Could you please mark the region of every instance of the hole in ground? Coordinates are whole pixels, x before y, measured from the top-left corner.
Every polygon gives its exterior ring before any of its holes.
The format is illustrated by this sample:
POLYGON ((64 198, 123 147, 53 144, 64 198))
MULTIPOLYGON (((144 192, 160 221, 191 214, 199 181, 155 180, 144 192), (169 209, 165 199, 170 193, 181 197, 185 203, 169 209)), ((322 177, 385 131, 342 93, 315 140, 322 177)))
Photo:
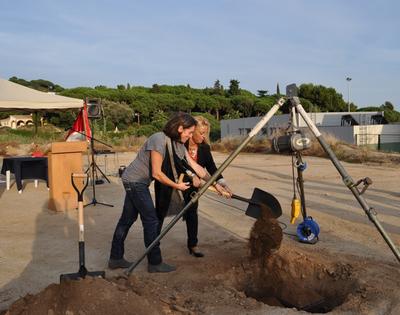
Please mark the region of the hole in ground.
POLYGON ((283 257, 276 254, 264 259, 262 262, 260 260, 251 262, 246 270, 246 274, 239 284, 238 289, 244 292, 247 296, 269 305, 292 308, 312 313, 328 313, 345 302, 349 294, 356 291, 358 287, 357 281, 351 278, 352 268, 349 264, 332 264, 326 265, 322 264, 320 260, 313 261, 304 255, 298 253, 293 255, 293 253, 283 257))

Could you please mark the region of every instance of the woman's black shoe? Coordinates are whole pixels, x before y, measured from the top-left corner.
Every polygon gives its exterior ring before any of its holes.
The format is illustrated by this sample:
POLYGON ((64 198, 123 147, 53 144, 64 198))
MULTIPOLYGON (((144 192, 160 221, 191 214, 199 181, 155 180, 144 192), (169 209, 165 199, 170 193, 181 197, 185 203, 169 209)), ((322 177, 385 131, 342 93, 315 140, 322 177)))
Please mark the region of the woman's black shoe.
POLYGON ((201 252, 195 250, 195 247, 191 247, 193 248, 188 248, 190 255, 193 255, 195 257, 199 257, 197 258, 204 257, 204 254, 201 252))

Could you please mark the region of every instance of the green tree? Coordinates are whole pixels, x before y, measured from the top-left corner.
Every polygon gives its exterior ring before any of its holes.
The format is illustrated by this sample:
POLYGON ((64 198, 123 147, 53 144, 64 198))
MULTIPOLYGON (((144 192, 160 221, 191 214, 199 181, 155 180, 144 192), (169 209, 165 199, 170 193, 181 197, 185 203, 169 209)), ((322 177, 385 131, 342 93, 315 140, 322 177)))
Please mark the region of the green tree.
POLYGON ((73 124, 75 120, 78 113, 78 111, 76 110, 71 110, 67 111, 49 112, 45 112, 43 115, 43 119, 44 117, 45 121, 49 122, 52 124, 61 128, 70 128, 73 124))
POLYGON ((266 97, 268 94, 268 90, 257 90, 258 96, 258 97, 263 98, 261 97, 266 97))
MULTIPOLYGON (((336 92, 335 88, 328 88, 321 85, 306 84, 302 84, 299 89, 298 96, 308 100, 322 111, 334 112, 347 111, 347 105, 343 98, 342 94, 336 92)), ((357 107, 354 105, 355 109, 357 107)))
POLYGON ((152 123, 151 123, 157 130, 161 131, 169 118, 167 114, 163 111, 161 110, 157 110, 157 111, 153 113, 152 119, 152 123))
POLYGON ((212 94, 215 95, 222 95, 224 94, 224 90, 222 85, 221 85, 219 80, 216 80, 214 83, 213 89, 212 90, 212 94))
POLYGON ((216 120, 220 121, 220 116, 223 115, 228 112, 231 108, 231 104, 228 98, 225 97, 221 95, 216 95, 212 96, 216 103, 215 112, 216 120))
POLYGON ((381 104, 381 108, 385 109, 386 110, 394 110, 394 106, 391 102, 387 101, 382 105, 381 104))
POLYGON ((230 79, 230 84, 228 92, 229 95, 232 96, 239 95, 240 93, 239 83, 241 83, 237 80, 233 79, 231 81, 230 79))
POLYGON ((234 110, 238 110, 239 112, 243 113, 243 117, 250 117, 252 113, 253 109, 254 101, 253 99, 247 96, 241 95, 237 95, 231 98, 232 107, 234 110))
POLYGON ((275 103, 275 98, 273 97, 267 97, 269 96, 258 99, 255 101, 253 110, 254 110, 256 116, 265 115, 272 107, 275 103))
POLYGON ((160 93, 161 91, 160 86, 157 84, 153 84, 151 90, 152 93, 160 93))
POLYGON ((242 117, 242 113, 239 111, 237 110, 233 110, 233 109, 231 110, 223 116, 224 121, 225 120, 234 119, 238 119, 242 117))
POLYGON ((399 122, 400 120, 400 113, 394 109, 394 105, 391 102, 387 101, 378 108, 382 111, 384 111, 384 116, 388 122, 392 123, 393 122, 399 122))
POLYGON ((26 79, 19 78, 15 76, 14 76, 10 78, 9 77, 9 81, 22 85, 28 87, 30 86, 30 82, 25 80, 26 79))
POLYGON ((117 127, 121 130, 127 129, 129 125, 133 123, 133 110, 127 104, 114 102, 112 101, 104 100, 103 103, 104 115, 107 122, 111 122, 114 128, 117 127))

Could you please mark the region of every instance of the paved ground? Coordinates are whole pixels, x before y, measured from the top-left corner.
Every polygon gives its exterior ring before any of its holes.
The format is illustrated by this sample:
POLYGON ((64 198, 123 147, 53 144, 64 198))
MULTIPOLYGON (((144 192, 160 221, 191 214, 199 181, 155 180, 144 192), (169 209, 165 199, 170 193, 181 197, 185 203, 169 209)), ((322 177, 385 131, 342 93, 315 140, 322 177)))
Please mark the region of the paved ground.
MULTIPOLYGON (((5 191, 5 183, 0 184, 0 310, 6 308, 14 301, 27 293, 37 293, 50 284, 58 281, 60 274, 78 271, 76 210, 65 213, 54 213, 47 209, 48 192, 43 182, 35 190, 33 182, 27 181, 22 195, 18 194, 15 185, 9 191, 5 191)), ((320 240, 314 247, 294 242, 292 235, 286 235, 284 241, 304 250, 327 252, 333 255, 354 255, 356 261, 366 259, 398 270, 398 264, 385 242, 341 181, 340 177, 329 160, 307 157, 308 167, 304 174, 307 205, 310 215, 316 219, 321 228, 320 240)), ((280 220, 289 226, 284 232, 290 234, 295 233, 295 227, 288 223, 292 194, 290 158, 286 156, 253 154, 241 154, 223 174, 235 193, 249 198, 255 186, 275 195, 281 203, 284 213, 280 220)), ((134 152, 107 157, 107 171, 112 183, 95 186, 98 201, 114 204, 113 208, 98 205, 85 208, 86 224, 86 263, 89 270, 105 270, 112 234, 121 211, 124 194, 119 178, 115 176, 119 165, 128 164, 134 156, 134 152)), ((237 208, 245 209, 246 205, 239 201, 224 199, 208 192, 200 201, 200 241, 206 248, 223 240, 236 239, 245 241, 254 222, 252 218, 247 217, 237 208)), ((381 222, 396 244, 400 246, 400 223, 398 179, 399 169, 378 166, 343 163, 354 180, 369 176, 374 182, 365 195, 368 202, 378 211, 381 222)), ((161 243, 165 261, 176 261, 178 257, 186 255, 186 228, 180 221, 161 243)), ((126 256, 130 259, 136 258, 144 251, 141 224, 135 224, 135 228, 129 233, 126 244, 126 256)), ((221 163, 228 155, 215 153, 216 163, 221 163)), ((146 263, 141 263, 135 272, 142 273, 146 270, 146 263)), ((93 193, 89 188, 85 196, 90 200, 93 193)), ((105 166, 103 157, 98 161, 103 170, 105 166)), ((109 276, 114 273, 107 270, 109 276)))

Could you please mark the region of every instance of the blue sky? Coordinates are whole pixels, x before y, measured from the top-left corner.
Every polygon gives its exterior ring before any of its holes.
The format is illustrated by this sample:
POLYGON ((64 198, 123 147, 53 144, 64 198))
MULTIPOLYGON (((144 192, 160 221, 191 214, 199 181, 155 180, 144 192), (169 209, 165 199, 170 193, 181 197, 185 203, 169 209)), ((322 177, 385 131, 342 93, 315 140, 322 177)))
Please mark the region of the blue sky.
POLYGON ((66 87, 105 85, 114 87, 119 84, 150 86, 155 83, 162 84, 187 84, 199 88, 211 86, 217 78, 227 88, 230 79, 240 80, 240 86, 253 92, 263 89, 275 92, 278 81, 282 92, 288 83, 313 83, 333 87, 348 100, 347 76, 351 77, 350 88, 350 100, 360 107, 381 104, 389 100, 400 110, 400 1, 315 1, 311 0, 255 1, 212 1, 206 0, 166 1, 71 0, 67 1, 43 0, 0 0, 0 77, 8 78, 14 75, 29 80, 43 78, 66 87))

